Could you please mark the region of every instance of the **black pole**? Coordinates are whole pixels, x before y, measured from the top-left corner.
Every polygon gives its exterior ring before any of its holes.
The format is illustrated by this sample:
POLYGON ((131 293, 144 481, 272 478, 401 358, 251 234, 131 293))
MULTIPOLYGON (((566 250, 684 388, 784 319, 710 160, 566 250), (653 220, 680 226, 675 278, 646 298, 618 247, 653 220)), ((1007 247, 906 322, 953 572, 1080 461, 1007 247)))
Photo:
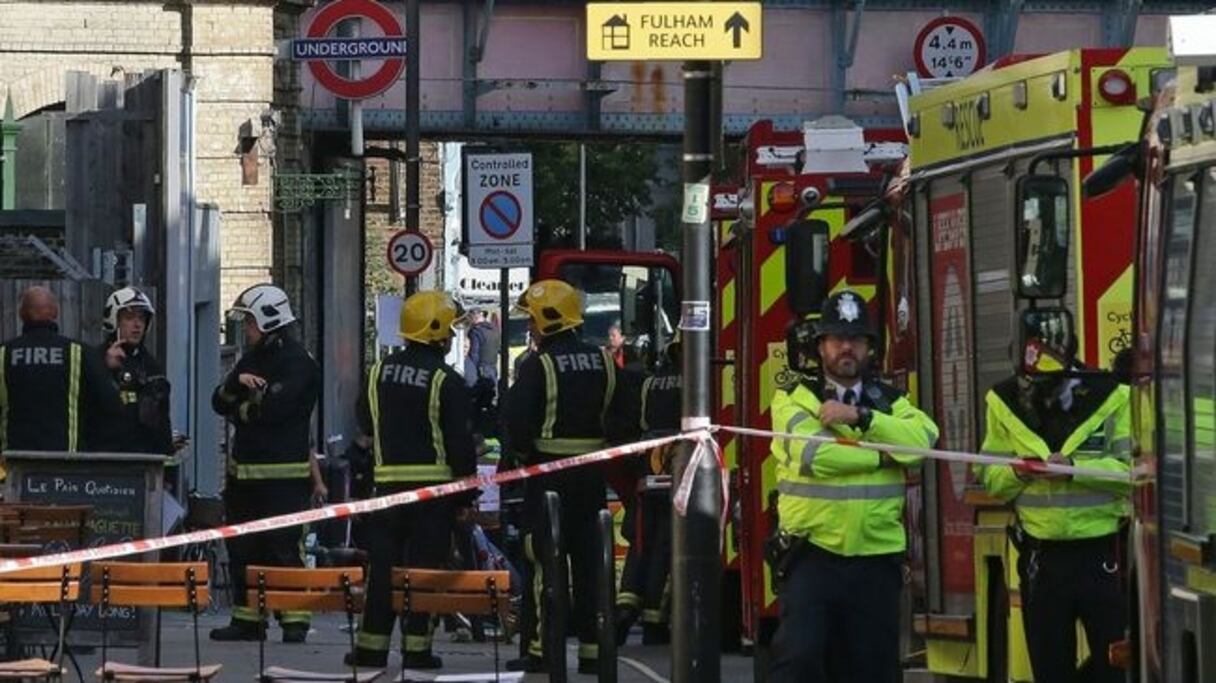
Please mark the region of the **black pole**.
MULTIPOLYGON (((420 0, 406 0, 406 32, 407 36, 406 71, 406 208, 405 225, 408 230, 420 231, 420 25, 420 0)), ((406 288, 405 292, 407 296, 417 291, 417 276, 406 277, 406 288)))
MULTIPOLYGON (((499 422, 503 425, 503 408, 509 385, 510 362, 509 321, 511 306, 509 290, 510 278, 510 270, 504 267, 500 272, 499 348, 499 361, 498 396, 496 404, 499 412, 499 422)), ((506 440, 504 432, 499 434, 500 451, 506 440)))
POLYGON ((612 513, 607 510, 600 510, 598 517, 598 537, 601 553, 597 579, 598 599, 596 623, 598 640, 598 662, 597 683, 617 683, 618 677, 617 647, 614 616, 616 579, 615 570, 615 539, 612 513))
MULTIPOLYGON (((683 298, 681 320, 683 379, 683 429, 695 429, 709 425, 711 340, 710 335, 711 269, 712 234, 709 219, 709 190, 713 159, 713 132, 722 113, 712 107, 713 69, 709 61, 690 61, 683 64, 685 111, 683 178, 685 190, 683 220, 683 298)), ((720 542, 721 482, 714 457, 703 457, 697 466, 686 515, 673 514, 673 618, 672 683, 720 683, 720 600, 721 569, 720 542)), ((682 442, 676 462, 673 481, 680 482, 692 460, 695 444, 682 442)))
POLYGON ((544 648, 550 683, 568 683, 566 647, 566 616, 570 606, 566 565, 561 549, 561 502, 559 494, 548 490, 544 500, 549 537, 541 561, 544 565, 545 574, 540 601, 543 615, 543 629, 539 633, 544 648))

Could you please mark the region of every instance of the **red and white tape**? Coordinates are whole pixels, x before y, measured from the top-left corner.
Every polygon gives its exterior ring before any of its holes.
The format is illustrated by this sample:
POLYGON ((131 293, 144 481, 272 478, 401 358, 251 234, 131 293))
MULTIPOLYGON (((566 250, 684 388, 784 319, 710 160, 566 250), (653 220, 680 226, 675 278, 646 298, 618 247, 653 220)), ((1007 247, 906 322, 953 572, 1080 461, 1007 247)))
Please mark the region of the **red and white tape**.
POLYGON ((988 455, 952 450, 898 446, 853 439, 804 434, 781 433, 765 430, 727 426, 718 426, 715 430, 746 436, 837 444, 881 451, 895 451, 899 453, 952 462, 986 465, 1014 466, 1033 473, 1050 473, 1128 482, 1132 481, 1131 473, 1106 470, 1051 463, 1045 461, 1024 459, 995 455, 988 455))
POLYGON ((722 431, 743 436, 831 443, 882 451, 888 450, 945 461, 992 465, 1015 465, 1036 473, 1056 473, 1118 481, 1132 481, 1132 474, 1035 461, 1014 461, 1010 458, 950 450, 911 447, 808 434, 794 434, 739 427, 709 425, 676 435, 646 440, 563 459, 484 476, 474 476, 451 482, 370 499, 330 505, 314 509, 210 529, 32 557, 0 560, 0 574, 25 569, 107 559, 241 536, 367 513, 470 491, 491 484, 502 484, 642 453, 657 447, 683 440, 699 442, 672 498, 677 514, 686 515, 694 478, 707 459, 712 459, 722 478, 723 499, 721 524, 725 524, 729 494, 727 473, 719 447, 712 437, 713 432, 722 431))
POLYGON ((611 460, 648 451, 653 448, 677 441, 692 438, 708 438, 707 432, 700 434, 682 434, 647 440, 572 457, 484 476, 474 476, 451 482, 370 499, 329 505, 319 508, 210 529, 31 557, 0 560, 0 574, 30 568, 58 566, 71 563, 101 560, 252 534, 371 512, 474 490, 484 485, 505 483, 611 460))

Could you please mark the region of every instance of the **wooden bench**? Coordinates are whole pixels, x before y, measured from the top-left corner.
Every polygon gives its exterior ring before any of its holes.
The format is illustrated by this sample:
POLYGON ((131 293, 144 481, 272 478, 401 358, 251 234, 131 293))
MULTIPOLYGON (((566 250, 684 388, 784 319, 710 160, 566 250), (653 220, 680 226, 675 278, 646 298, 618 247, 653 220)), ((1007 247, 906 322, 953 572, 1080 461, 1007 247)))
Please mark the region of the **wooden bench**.
POLYGON ((55 662, 40 658, 31 658, 4 662, 0 662, 0 679, 61 679, 63 670, 62 664, 65 648, 67 613, 79 596, 81 571, 81 563, 62 566, 26 569, 0 574, 0 603, 15 604, 48 604, 59 603, 57 644, 55 662))
MULTIPOLYGON (((393 609, 405 619, 411 612, 417 612, 438 615, 458 614, 478 616, 495 616, 501 623, 510 609, 510 576, 508 571, 463 571, 418 569, 395 567, 392 573, 393 609)), ((499 671, 498 638, 494 638, 494 646, 495 674, 499 671)), ((417 672, 410 672, 411 680, 444 680, 441 678, 427 678, 417 672)), ((402 669, 402 680, 406 680, 407 670, 402 669)))
POLYGON ((307 671, 265 666, 265 638, 259 639, 259 680, 264 683, 368 683, 382 676, 383 670, 360 671, 355 661, 355 632, 354 615, 362 610, 365 578, 363 567, 343 567, 310 569, 261 566, 249 566, 246 571, 247 605, 256 605, 260 617, 259 623, 263 629, 270 611, 279 610, 305 610, 313 612, 346 612, 352 663, 349 670, 337 673, 307 671))
POLYGON ((209 604, 208 569, 206 563, 160 563, 98 562, 91 565, 91 582, 90 601, 100 607, 102 640, 101 666, 95 673, 102 680, 109 681, 170 683, 188 681, 194 683, 209 680, 220 672, 222 665, 202 665, 199 641, 198 612, 209 604), (108 620, 106 615, 110 607, 115 606, 154 607, 158 609, 156 658, 155 666, 147 667, 108 661, 108 620), (194 667, 162 667, 160 661, 159 611, 164 607, 187 608, 192 613, 194 634, 194 667))

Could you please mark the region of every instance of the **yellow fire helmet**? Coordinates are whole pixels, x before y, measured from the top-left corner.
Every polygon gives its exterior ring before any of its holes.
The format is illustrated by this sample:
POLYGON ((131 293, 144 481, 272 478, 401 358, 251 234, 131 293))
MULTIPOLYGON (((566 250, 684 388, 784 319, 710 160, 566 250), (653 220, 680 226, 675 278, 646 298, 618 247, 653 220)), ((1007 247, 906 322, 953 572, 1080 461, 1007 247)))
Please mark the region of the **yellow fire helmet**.
POLYGON ((462 306, 444 291, 423 291, 414 294, 407 298, 402 307, 399 322, 399 333, 405 340, 428 344, 434 344, 444 342, 450 339, 455 329, 464 325, 466 321, 465 312, 462 306))
POLYGON ((542 336, 548 336, 583 325, 582 301, 579 292, 566 282, 554 279, 536 281, 522 294, 514 308, 528 315, 542 336))

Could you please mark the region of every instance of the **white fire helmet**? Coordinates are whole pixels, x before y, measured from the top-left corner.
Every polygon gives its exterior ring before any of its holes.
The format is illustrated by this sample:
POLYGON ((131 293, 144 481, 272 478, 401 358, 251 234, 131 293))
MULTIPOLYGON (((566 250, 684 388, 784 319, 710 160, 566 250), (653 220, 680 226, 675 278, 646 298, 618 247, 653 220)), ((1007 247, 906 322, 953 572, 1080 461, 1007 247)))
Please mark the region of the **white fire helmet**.
POLYGON ((239 295, 232 308, 228 311, 228 315, 239 314, 252 315, 259 331, 267 333, 280 329, 296 320, 291 310, 288 296, 281 288, 268 284, 258 284, 247 289, 239 295))
POLYGON ((149 325, 155 312, 151 302, 145 294, 132 287, 125 287, 114 292, 107 298, 103 312, 103 319, 102 323, 103 329, 108 335, 117 332, 119 313, 123 310, 139 310, 145 312, 149 325))

